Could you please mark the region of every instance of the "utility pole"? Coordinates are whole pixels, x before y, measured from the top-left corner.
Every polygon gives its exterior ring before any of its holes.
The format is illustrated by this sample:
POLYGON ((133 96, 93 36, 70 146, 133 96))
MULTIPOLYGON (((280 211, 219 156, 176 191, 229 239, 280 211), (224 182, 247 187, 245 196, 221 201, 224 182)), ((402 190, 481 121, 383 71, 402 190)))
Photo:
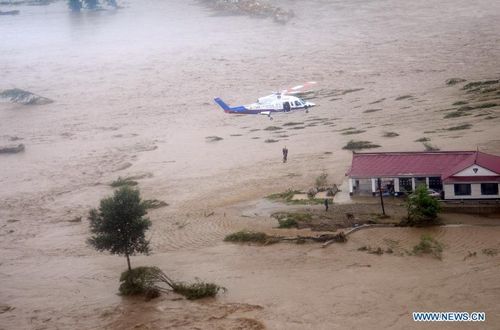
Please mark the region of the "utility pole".
POLYGON ((381 184, 381 179, 379 178, 377 179, 378 183, 378 188, 380 196, 381 205, 383 214, 384 216, 386 215, 384 205, 382 193, 381 184))

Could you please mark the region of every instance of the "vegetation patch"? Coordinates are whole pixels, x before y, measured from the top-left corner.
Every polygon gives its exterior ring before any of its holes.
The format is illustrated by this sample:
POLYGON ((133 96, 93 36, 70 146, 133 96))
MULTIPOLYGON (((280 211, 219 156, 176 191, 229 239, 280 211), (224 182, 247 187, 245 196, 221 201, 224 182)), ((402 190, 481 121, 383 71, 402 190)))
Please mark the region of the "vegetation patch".
POLYGON ((296 130, 305 129, 305 126, 296 126, 294 127, 290 128, 296 130))
POLYGON ((387 248, 385 251, 380 247, 376 247, 376 248, 369 246, 363 246, 359 248, 358 247, 358 251, 363 251, 371 254, 380 255, 384 254, 384 252, 389 254, 393 253, 393 250, 391 248, 387 248))
POLYGON ((326 187, 328 184, 328 174, 324 172, 318 176, 315 180, 315 187, 319 188, 322 187, 326 187))
POLYGON ((207 142, 215 142, 223 140, 223 138, 218 136, 207 136, 206 139, 207 142))
POLYGON ((484 255, 491 256, 496 256, 499 252, 499 250, 498 249, 490 248, 486 248, 482 250, 482 252, 484 255))
POLYGON ((194 300, 209 297, 215 297, 219 291, 225 291, 225 288, 221 287, 216 284, 198 281, 194 283, 175 282, 173 286, 173 291, 180 294, 184 296, 190 300, 194 300))
POLYGON ((426 142, 430 141, 430 139, 426 137, 421 137, 423 138, 420 138, 414 141, 417 142, 426 142))
POLYGON ((160 293, 169 290, 163 285, 167 285, 173 291, 182 295, 191 300, 209 297, 213 297, 220 291, 225 291, 226 289, 213 283, 209 283, 198 281, 194 283, 176 282, 171 279, 157 267, 138 267, 122 273, 120 279, 121 283, 119 289, 121 295, 129 296, 130 295, 144 295, 148 300, 158 297, 160 293))
POLYGON ((468 116, 471 114, 463 111, 452 111, 454 112, 450 112, 446 114, 445 113, 444 119, 455 118, 466 116, 468 116))
POLYGON ((473 107, 476 109, 479 109, 495 107, 499 105, 497 103, 489 102, 488 103, 484 103, 473 107))
POLYGON ((384 101, 386 99, 384 98, 377 100, 369 103, 370 105, 380 103, 384 101))
POLYGON ((471 82, 467 84, 463 87, 463 90, 470 90, 475 88, 482 87, 494 84, 498 84, 500 81, 500 80, 484 80, 486 81, 481 81, 471 82))
POLYGON ((469 103, 466 101, 459 101, 455 102, 452 104, 454 106, 465 105, 469 103))
POLYGON ((351 130, 355 130, 355 128, 353 127, 348 127, 350 128, 346 128, 338 130, 338 132, 348 131, 351 130))
POLYGON ((138 185, 138 182, 129 177, 128 178, 124 178, 120 177, 114 181, 110 184, 111 187, 116 188, 124 186, 134 186, 138 185))
POLYGON ((279 224, 279 228, 297 228, 300 222, 309 222, 313 219, 311 214, 303 213, 283 212, 279 212, 271 215, 273 218, 277 219, 277 220, 279 224))
POLYGON ((449 78, 451 79, 447 79, 446 82, 447 85, 452 86, 459 83, 467 81, 465 79, 459 78, 449 78))
POLYGON ((438 151, 441 149, 438 147, 433 145, 428 142, 424 142, 423 145, 426 151, 438 151))
POLYGON ((341 134, 343 135, 351 135, 358 134, 366 132, 365 130, 348 130, 350 131, 346 131, 341 134))
POLYGON ((274 143, 279 142, 279 140, 271 139, 267 139, 263 142, 268 143, 274 143))
POLYGON ((342 148, 345 150, 358 150, 365 149, 378 148, 381 146, 373 143, 369 141, 357 141, 351 140, 342 148))
POLYGON ((472 126, 472 124, 463 124, 461 125, 450 127, 444 130, 452 131, 461 130, 470 129, 472 126))
POLYGON ((364 113, 371 113, 380 111, 383 109, 368 109, 364 111, 362 112, 364 113))
POLYGON ((411 95, 402 95, 404 96, 400 96, 395 99, 397 101, 398 101, 411 98, 414 96, 411 95))
POLYGON ((230 136, 235 137, 242 136, 242 134, 230 134, 230 136))
POLYGON ((424 185, 419 185, 412 194, 408 196, 406 203, 407 213, 407 224, 416 226, 427 225, 435 224, 438 214, 441 209, 439 202, 433 197, 429 195, 427 187, 424 185))
POLYGON ((271 200, 283 200, 287 201, 292 200, 293 196, 296 194, 300 194, 301 192, 296 190, 292 190, 290 189, 285 192, 272 194, 266 197, 267 198, 271 200))
POLYGON ((144 199, 143 204, 146 209, 157 209, 163 207, 170 205, 169 204, 163 201, 162 201, 155 199, 151 199, 149 200, 145 200, 144 199))
POLYGON ((384 132, 383 137, 392 138, 390 137, 395 137, 399 136, 399 134, 395 132, 384 132))
POLYGON ((223 241, 230 242, 253 243, 264 244, 268 244, 272 242, 273 236, 270 236, 262 232, 257 232, 242 230, 226 236, 223 241))
POLYGON ((429 235, 422 235, 419 243, 413 247, 413 254, 416 255, 430 254, 435 257, 435 258, 440 259, 442 258, 443 244, 439 242, 433 238, 429 235))
POLYGON ((302 125, 305 123, 303 122, 288 122, 282 125, 285 126, 295 126, 302 125))
POLYGON ((277 126, 269 126, 264 129, 266 131, 273 131, 282 130, 282 128, 277 126))

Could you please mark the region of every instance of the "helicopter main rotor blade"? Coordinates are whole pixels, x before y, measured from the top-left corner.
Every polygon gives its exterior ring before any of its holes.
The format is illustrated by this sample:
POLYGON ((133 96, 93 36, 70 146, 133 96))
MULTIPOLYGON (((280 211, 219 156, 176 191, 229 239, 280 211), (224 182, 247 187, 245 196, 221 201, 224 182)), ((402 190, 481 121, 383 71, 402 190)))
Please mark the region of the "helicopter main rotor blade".
POLYGON ((318 82, 313 81, 309 81, 309 82, 286 89, 282 91, 282 94, 287 94, 291 95, 292 94, 297 94, 304 93, 310 91, 312 86, 316 84, 318 82))

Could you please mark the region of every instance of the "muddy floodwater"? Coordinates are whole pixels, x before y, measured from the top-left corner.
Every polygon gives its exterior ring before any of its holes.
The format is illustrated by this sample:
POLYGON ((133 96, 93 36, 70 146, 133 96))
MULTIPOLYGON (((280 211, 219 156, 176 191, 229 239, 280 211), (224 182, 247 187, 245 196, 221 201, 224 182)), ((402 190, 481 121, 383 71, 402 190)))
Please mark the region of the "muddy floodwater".
MULTIPOLYGON (((23 143, 25 152, 0 156, 0 329, 320 329, 417 328, 410 315, 414 311, 486 311, 487 319, 479 328, 496 329, 500 323, 500 256, 480 252, 500 248, 500 221, 487 220, 488 226, 457 226, 426 229, 378 228, 354 233, 346 244, 335 244, 323 249, 316 244, 279 244, 263 247, 223 243, 223 236, 243 228, 273 232, 277 224, 268 214, 277 207, 261 198, 290 188, 307 189, 322 172, 328 173, 328 180, 341 186, 351 162, 351 151, 341 149, 350 139, 368 141, 381 145, 374 151, 423 151, 422 136, 442 150, 479 150, 500 155, 500 101, 498 92, 473 96, 456 85, 446 85, 446 79, 457 78, 474 81, 500 78, 500 2, 453 0, 436 1, 352 0, 272 1, 276 5, 293 10, 296 16, 285 26, 263 18, 221 15, 194 1, 128 0, 117 10, 71 14, 63 0, 44 6, 0 5, 0 10, 21 10, 18 16, 0 16, 0 90, 20 88, 54 100, 51 104, 29 106, 0 101, 0 145, 23 143), (192 281, 196 277, 225 286, 228 290, 213 300, 191 302, 171 293, 149 302, 117 296, 119 273, 126 268, 125 258, 96 252, 88 246, 88 211, 114 190, 108 184, 119 177, 136 177, 143 196, 168 202, 169 206, 150 211, 152 255, 132 257, 132 265, 156 265, 175 278, 192 281), (311 80, 318 82, 311 111, 277 115, 272 122, 265 116, 227 115, 212 102, 217 95, 232 105, 251 103, 259 97, 311 80), (425 232, 437 237, 445 246, 442 260, 405 255, 425 232), (457 118, 442 116, 458 102, 490 102, 490 106, 457 118), (362 246, 391 246, 400 253, 377 255, 357 251, 362 246), (288 163, 281 162, 281 147, 289 148, 288 163)), ((455 328, 449 322, 443 328, 455 328)))

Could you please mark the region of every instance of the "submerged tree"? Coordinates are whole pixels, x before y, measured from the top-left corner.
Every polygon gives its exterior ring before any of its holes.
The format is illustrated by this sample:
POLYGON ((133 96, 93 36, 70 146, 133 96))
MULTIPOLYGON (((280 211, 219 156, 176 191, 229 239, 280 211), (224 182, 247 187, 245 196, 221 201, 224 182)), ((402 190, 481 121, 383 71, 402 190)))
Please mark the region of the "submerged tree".
POLYGON ((69 8, 73 11, 78 12, 84 7, 90 10, 95 10, 100 8, 101 4, 105 2, 107 5, 115 8, 119 8, 118 7, 116 0, 105 0, 101 1, 97 0, 68 0, 68 4, 69 8))
POLYGON ((440 210, 440 205, 438 201, 433 197, 429 195, 428 190, 426 185, 419 185, 415 190, 408 198, 407 202, 408 220, 410 223, 417 224, 422 224, 431 222, 436 220, 438 213, 440 210))
POLYGON ((139 253, 147 254, 149 251, 149 242, 145 237, 145 233, 151 225, 150 219, 144 217, 147 213, 145 204, 141 200, 139 191, 126 186, 116 190, 112 197, 106 198, 101 200, 99 209, 92 209, 89 214, 90 228, 92 235, 88 240, 89 244, 99 251, 107 250, 113 254, 121 255, 125 255, 127 260, 128 270, 131 271, 130 256, 139 253))
POLYGON ((81 10, 82 6, 82 4, 80 0, 68 0, 68 5, 71 10, 75 12, 79 12, 81 10))

